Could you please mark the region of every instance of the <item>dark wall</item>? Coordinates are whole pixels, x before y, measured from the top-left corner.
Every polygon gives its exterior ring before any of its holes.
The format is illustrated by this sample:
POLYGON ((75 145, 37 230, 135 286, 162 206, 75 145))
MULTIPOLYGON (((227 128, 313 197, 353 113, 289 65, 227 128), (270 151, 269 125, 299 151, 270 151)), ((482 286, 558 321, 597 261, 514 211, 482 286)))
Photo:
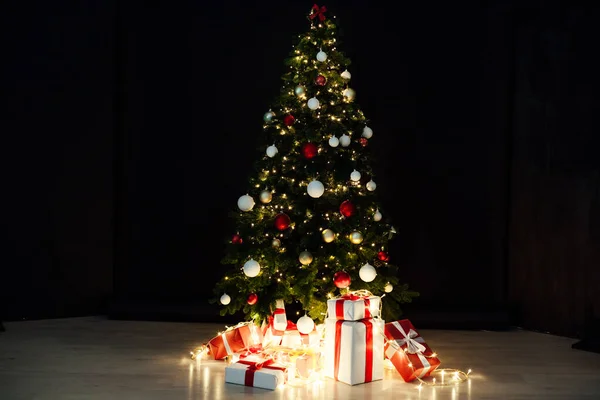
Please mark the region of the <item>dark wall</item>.
POLYGON ((68 316, 100 312, 105 305, 112 286, 112 122, 113 73, 112 46, 113 12, 110 5, 100 2, 40 2, 5 2, 2 13, 2 92, 7 100, 2 111, 3 163, 3 225, 6 229, 0 283, 0 303, 5 318, 35 318, 68 316))
POLYGON ((597 7, 582 6, 575 2, 560 6, 520 9, 517 31, 516 81, 514 131, 514 154, 512 166, 512 211, 510 217, 510 297, 512 302, 519 305, 520 321, 524 327, 566 335, 580 336, 591 319, 600 317, 600 176, 600 142, 598 116, 600 111, 598 71, 600 64, 593 51, 598 35, 597 21, 600 16, 597 7))
MULTIPOLYGON (((244 189, 255 155, 253 151, 266 107, 277 93, 292 37, 308 29, 304 17, 312 2, 217 2, 208 9, 199 1, 171 2, 37 2, 34 6, 17 2, 2 13, 7 47, 3 55, 3 91, 11 96, 1 121, 5 142, 6 223, 9 233, 6 262, 9 279, 1 281, 0 292, 5 318, 53 317, 101 312, 112 291, 112 316, 138 318, 215 319, 217 308, 206 305, 214 282, 220 277, 223 242, 233 231, 227 215, 244 189)), ((409 316, 432 310, 450 319, 456 310, 487 313, 512 306, 517 312, 515 322, 526 327, 565 334, 579 334, 586 319, 598 316, 600 209, 597 121, 598 102, 593 27, 598 17, 591 8, 553 6, 559 2, 501 2, 448 4, 428 3, 391 5, 369 1, 332 1, 327 4, 342 29, 342 48, 353 61, 351 69, 358 102, 372 122, 379 194, 399 233, 389 253, 400 268, 403 280, 422 294, 406 311, 409 316)))

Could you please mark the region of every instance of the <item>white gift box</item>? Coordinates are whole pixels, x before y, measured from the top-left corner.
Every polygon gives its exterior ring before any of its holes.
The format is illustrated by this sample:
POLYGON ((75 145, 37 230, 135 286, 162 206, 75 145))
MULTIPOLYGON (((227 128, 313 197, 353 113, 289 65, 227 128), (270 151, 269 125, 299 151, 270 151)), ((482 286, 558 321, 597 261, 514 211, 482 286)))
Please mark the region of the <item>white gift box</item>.
POLYGON ((302 334, 297 330, 288 330, 284 332, 281 342, 281 346, 293 348, 308 347, 314 347, 319 346, 320 342, 320 335, 316 329, 308 334, 302 334))
POLYGON ((384 321, 379 319, 366 319, 359 321, 346 321, 329 318, 325 321, 324 372, 325 376, 350 385, 354 385, 383 379, 384 343, 384 321))
POLYGON ((284 331, 287 329, 287 318, 285 312, 285 304, 283 300, 276 300, 275 306, 275 310, 273 312, 273 327, 275 330, 284 331))
POLYGON ((230 383, 266 389, 274 390, 279 386, 285 384, 287 373, 287 368, 283 365, 274 363, 261 365, 264 361, 263 357, 252 355, 229 365, 225 368, 225 382, 230 383))
POLYGON ((327 317, 333 319, 349 321, 356 321, 368 318, 380 317, 381 298, 377 296, 369 296, 362 297, 351 295, 341 297, 327 300, 327 317))

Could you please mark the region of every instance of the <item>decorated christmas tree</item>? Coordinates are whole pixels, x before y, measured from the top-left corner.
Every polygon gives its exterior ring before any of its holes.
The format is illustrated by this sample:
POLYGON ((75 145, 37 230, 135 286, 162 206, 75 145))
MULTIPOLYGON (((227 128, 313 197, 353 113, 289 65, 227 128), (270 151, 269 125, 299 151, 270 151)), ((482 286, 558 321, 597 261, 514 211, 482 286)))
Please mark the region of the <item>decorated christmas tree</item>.
POLYGON ((216 299, 223 305, 222 315, 243 310, 247 318, 260 321, 271 314, 276 300, 283 300, 286 304, 297 305, 315 320, 322 321, 325 317, 327 299, 357 290, 366 290, 383 298, 383 317, 387 320, 396 320, 400 313, 399 303, 409 302, 417 293, 408 290, 407 285, 399 283, 397 268, 390 259, 388 243, 396 233, 377 197, 379 187, 372 167, 369 142, 377 137, 355 99, 357 93, 351 86, 350 61, 340 50, 336 24, 327 15, 327 9, 315 5, 307 17, 311 27, 306 34, 299 36, 288 59, 281 92, 264 116, 264 122, 254 174, 250 177, 246 192, 238 200, 236 210, 231 212, 237 228, 228 240, 227 254, 222 261, 228 267, 215 288, 216 299))

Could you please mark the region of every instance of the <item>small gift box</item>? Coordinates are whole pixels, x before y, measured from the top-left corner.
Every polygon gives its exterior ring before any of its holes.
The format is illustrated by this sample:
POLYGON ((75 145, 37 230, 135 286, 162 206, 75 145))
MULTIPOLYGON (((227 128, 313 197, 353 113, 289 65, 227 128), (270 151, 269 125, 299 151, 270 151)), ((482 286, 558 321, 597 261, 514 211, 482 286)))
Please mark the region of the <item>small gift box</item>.
POLYGON ((308 334, 301 334, 296 328, 291 330, 286 330, 283 335, 281 342, 281 346, 293 348, 297 348, 305 346, 312 347, 318 346, 320 343, 320 338, 319 334, 316 329, 308 334))
POLYGON ((265 321, 262 326, 262 332, 263 338, 262 343, 263 347, 272 346, 277 346, 281 345, 284 334, 287 330, 296 330, 296 325, 291 321, 287 320, 286 327, 282 330, 275 329, 274 315, 270 315, 268 318, 268 322, 265 321))
POLYGON ((349 321, 356 321, 367 318, 373 318, 380 317, 381 298, 377 296, 374 296, 367 292, 362 294, 356 292, 352 293, 349 293, 342 296, 327 300, 327 310, 328 318, 349 321))
POLYGON ((251 355, 229 365, 225 369, 225 382, 230 383, 273 390, 286 382, 287 374, 287 369, 284 365, 275 363, 272 358, 266 359, 259 355, 251 355))
POLYGON ((328 318, 325 322, 324 370, 325 376, 329 377, 347 384, 354 385, 383 379, 384 341, 383 330, 385 321, 377 319, 365 319, 358 321, 345 321, 328 318))
POLYGON ((253 348, 260 347, 262 344, 262 333, 258 327, 252 322, 245 322, 229 328, 224 332, 215 337, 208 342, 208 345, 211 356, 216 360, 221 360, 228 356, 241 351, 253 348))
POLYGON ((276 300, 275 304, 275 308, 272 313, 273 319, 273 328, 279 331, 283 331, 287 329, 287 319, 285 309, 285 305, 283 300, 276 300))
POLYGON ((435 354, 416 330, 410 321, 406 319, 386 324, 384 330, 385 336, 389 339, 385 347, 385 355, 392 363, 403 378, 406 383, 429 375, 440 365, 440 361, 435 354))

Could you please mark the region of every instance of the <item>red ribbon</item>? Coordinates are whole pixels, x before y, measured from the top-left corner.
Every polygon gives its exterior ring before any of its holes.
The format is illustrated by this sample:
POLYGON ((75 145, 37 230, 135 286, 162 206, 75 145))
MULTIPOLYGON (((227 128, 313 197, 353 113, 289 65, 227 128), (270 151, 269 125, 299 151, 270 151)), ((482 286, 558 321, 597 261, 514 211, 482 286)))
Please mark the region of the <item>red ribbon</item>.
POLYGON ((365 374, 365 382, 372 382, 373 362, 373 326, 371 320, 362 320, 366 327, 366 351, 365 374))
MULTIPOLYGON (((373 364, 373 341, 374 337, 373 330, 373 325, 370 319, 364 319, 356 322, 362 322, 366 326, 365 345, 366 356, 365 359, 365 378, 364 382, 372 382, 373 364)), ((334 376, 335 380, 338 380, 341 346, 341 336, 343 323, 348 321, 338 320, 336 323, 335 334, 334 365, 334 376)), ((352 349, 348 350, 352 352, 352 349)))
POLYGON ((339 365, 340 356, 341 340, 341 335, 342 327, 344 320, 337 320, 335 330, 335 337, 334 344, 335 342, 334 361, 334 379, 338 381, 339 365))
POLYGON ((261 362, 255 362, 244 360, 239 360, 238 363, 246 365, 250 365, 249 366, 245 373, 245 378, 244 385, 250 387, 254 386, 254 378, 255 372, 263 368, 275 370, 279 370, 285 372, 287 368, 279 366, 271 366, 275 361, 271 358, 265 360, 261 362))
POLYGON ((314 4, 311 10, 310 18, 311 20, 318 16, 319 19, 322 23, 326 18, 324 14, 327 10, 325 6, 320 7, 316 4, 314 4))

